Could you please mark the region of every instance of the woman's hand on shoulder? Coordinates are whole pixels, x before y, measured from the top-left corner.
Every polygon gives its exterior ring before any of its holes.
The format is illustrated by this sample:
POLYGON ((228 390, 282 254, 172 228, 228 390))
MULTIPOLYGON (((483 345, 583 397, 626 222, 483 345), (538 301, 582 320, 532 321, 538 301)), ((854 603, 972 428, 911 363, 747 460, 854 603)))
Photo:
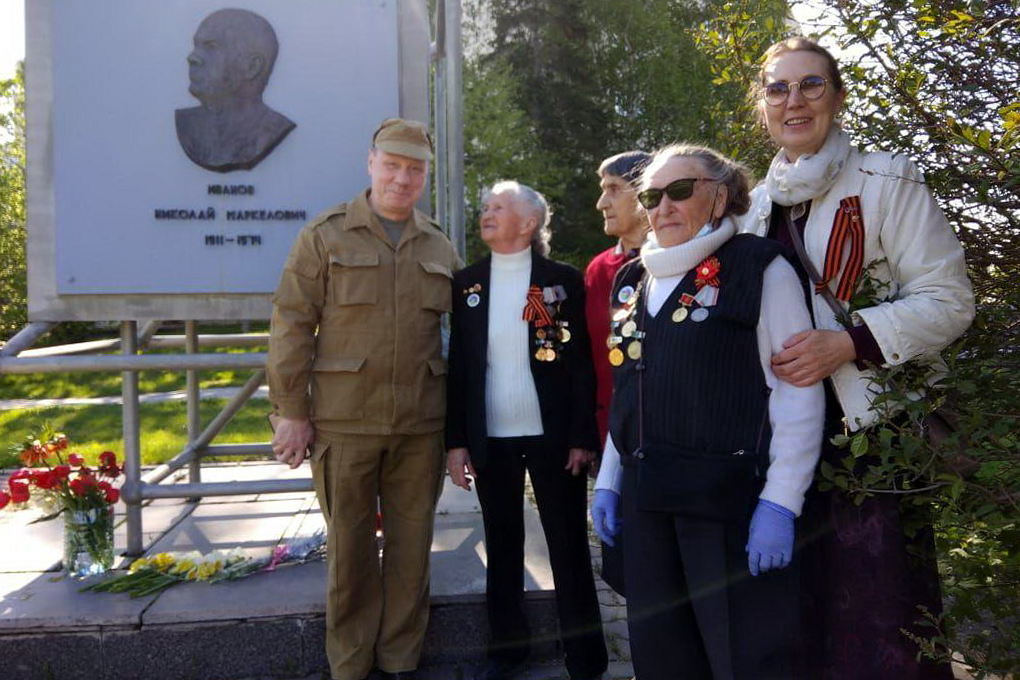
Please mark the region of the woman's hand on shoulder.
POLYGON ((773 371, 778 379, 798 387, 805 387, 813 385, 831 375, 844 364, 854 360, 856 356, 853 341, 848 332, 812 329, 797 333, 785 341, 783 351, 773 355, 771 362, 773 371))

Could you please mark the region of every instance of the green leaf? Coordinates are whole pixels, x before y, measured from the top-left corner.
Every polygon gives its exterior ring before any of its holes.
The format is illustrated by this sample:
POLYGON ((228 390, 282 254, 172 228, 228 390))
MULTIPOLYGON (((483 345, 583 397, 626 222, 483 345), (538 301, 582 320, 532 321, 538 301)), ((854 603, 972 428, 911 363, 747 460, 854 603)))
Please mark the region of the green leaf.
POLYGON ((852 454, 858 458, 866 454, 869 449, 869 443, 867 435, 864 433, 860 433, 851 438, 850 449, 852 454))

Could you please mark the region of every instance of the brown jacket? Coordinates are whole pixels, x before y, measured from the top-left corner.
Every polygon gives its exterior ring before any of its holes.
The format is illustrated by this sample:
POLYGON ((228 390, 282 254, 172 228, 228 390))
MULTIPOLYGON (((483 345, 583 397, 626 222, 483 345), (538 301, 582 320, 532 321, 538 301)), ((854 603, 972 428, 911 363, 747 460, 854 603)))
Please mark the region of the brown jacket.
POLYGON ((319 431, 343 434, 420 434, 440 431, 444 424, 446 363, 441 354, 440 318, 451 309, 451 278, 460 261, 447 237, 424 215, 416 211, 395 248, 369 206, 367 190, 350 203, 339 205, 320 214, 301 230, 286 262, 273 302, 268 365, 270 398, 279 414, 289 418, 311 418, 319 431))

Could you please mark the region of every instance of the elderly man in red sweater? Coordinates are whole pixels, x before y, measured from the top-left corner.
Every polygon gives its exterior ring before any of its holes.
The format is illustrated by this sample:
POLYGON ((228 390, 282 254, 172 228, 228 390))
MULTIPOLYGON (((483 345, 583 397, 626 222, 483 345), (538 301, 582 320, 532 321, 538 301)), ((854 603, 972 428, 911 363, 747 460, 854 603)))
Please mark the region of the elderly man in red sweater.
POLYGON ((618 239, 616 244, 596 256, 588 265, 585 272, 586 304, 586 319, 591 340, 597 380, 596 408, 597 422, 601 441, 604 446, 608 428, 608 418, 612 387, 611 367, 608 361, 606 342, 609 331, 610 307, 620 306, 624 300, 610 300, 612 285, 617 272, 624 263, 637 255, 648 229, 647 219, 636 198, 635 186, 642 170, 650 159, 650 155, 642 151, 629 151, 609 157, 602 162, 598 170, 601 192, 595 207, 603 214, 605 234, 618 239))

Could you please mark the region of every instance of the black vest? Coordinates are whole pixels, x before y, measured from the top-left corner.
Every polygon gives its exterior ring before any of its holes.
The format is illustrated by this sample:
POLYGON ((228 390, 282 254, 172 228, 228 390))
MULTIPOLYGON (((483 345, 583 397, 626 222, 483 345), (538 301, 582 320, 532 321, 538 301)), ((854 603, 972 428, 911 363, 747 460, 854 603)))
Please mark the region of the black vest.
POLYGON ((687 317, 678 324, 673 317, 683 293, 696 295, 696 270, 690 270, 654 317, 646 312, 645 271, 640 259, 630 262, 620 270, 614 283, 613 301, 618 300, 618 291, 628 285, 640 290, 632 315, 637 324, 639 340, 624 339, 619 346, 626 358, 630 342, 641 342, 641 359, 628 358, 613 370, 614 390, 610 415, 610 432, 625 462, 627 454, 633 454, 642 442, 719 453, 754 449, 765 460, 768 437, 766 411, 769 391, 761 367, 756 330, 759 321, 763 271, 784 250, 780 244, 748 234, 734 236, 714 253, 720 264, 718 275, 718 299, 701 322, 698 302, 689 306, 687 317), (639 416, 643 412, 643 433, 639 427, 639 416))

